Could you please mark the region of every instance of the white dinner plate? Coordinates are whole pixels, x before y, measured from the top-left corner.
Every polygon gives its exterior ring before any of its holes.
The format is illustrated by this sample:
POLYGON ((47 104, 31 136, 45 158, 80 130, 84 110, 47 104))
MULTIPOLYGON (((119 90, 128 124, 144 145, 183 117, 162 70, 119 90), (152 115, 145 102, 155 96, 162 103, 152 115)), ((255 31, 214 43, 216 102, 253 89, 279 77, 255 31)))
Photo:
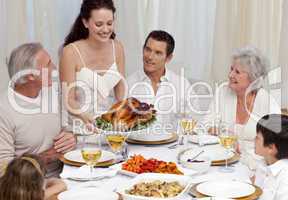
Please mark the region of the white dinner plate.
POLYGON ((172 138, 173 136, 173 134, 171 133, 149 133, 145 134, 130 134, 128 138, 133 140, 147 142, 155 142, 159 141, 168 140, 172 138))
MULTIPOLYGON (((74 150, 64 154, 64 158, 70 161, 78 162, 81 163, 85 163, 84 159, 82 158, 81 151, 80 149, 76 149, 78 150, 74 150)), ((103 162, 111 160, 115 160, 116 159, 116 155, 113 153, 108 151, 102 150, 102 153, 101 157, 98 162, 103 162)))
POLYGON ((213 162, 221 160, 229 159, 233 157, 235 154, 232 152, 227 153, 226 149, 220 145, 211 145, 207 146, 199 147, 192 148, 184 152, 181 156, 181 162, 187 161, 189 159, 193 158, 202 151, 205 151, 200 155, 204 157, 209 157, 211 160, 213 162))
POLYGON ((193 143, 206 145, 207 144, 215 144, 219 143, 219 138, 216 136, 210 135, 206 135, 206 134, 204 135, 192 135, 188 137, 188 141, 193 143))
POLYGON ((74 188, 73 190, 69 190, 61 193, 58 195, 58 199, 61 200, 82 200, 80 199, 87 200, 94 200, 99 198, 100 196, 101 200, 118 200, 119 196, 115 193, 111 191, 106 191, 102 189, 96 188, 74 188))
MULTIPOLYGON (((227 198, 217 197, 213 197, 213 200, 232 200, 234 199, 227 198)), ((211 197, 205 197, 203 198, 197 198, 197 200, 212 200, 211 197)))
POLYGON ((234 198, 239 198, 248 196, 254 193, 256 189, 255 188, 254 186, 244 182, 236 181, 222 180, 224 181, 209 181, 202 183, 199 184, 196 188, 196 190, 202 194, 209 196, 215 197, 234 198))

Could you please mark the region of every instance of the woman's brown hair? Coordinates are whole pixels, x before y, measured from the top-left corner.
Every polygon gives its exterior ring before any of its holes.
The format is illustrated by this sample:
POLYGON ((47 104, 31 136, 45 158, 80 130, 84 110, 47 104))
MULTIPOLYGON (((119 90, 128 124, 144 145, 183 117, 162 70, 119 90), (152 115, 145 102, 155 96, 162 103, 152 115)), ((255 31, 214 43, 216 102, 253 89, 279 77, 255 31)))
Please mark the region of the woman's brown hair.
POLYGON ((6 172, 0 180, 0 200, 44 200, 44 177, 45 171, 44 166, 40 159, 36 155, 27 155, 17 158, 11 161, 7 167, 6 172))
MULTIPOLYGON (((64 46, 65 46, 76 41, 83 39, 87 39, 89 35, 89 32, 87 28, 85 28, 84 23, 83 25, 82 19, 88 20, 90 19, 92 10, 98 10, 104 8, 112 11, 113 15, 116 11, 116 9, 114 5, 113 0, 83 0, 80 11, 80 13, 74 23, 69 34, 66 37, 64 42, 64 46)), ((116 37, 115 33, 113 32, 110 38, 113 39, 116 37)))

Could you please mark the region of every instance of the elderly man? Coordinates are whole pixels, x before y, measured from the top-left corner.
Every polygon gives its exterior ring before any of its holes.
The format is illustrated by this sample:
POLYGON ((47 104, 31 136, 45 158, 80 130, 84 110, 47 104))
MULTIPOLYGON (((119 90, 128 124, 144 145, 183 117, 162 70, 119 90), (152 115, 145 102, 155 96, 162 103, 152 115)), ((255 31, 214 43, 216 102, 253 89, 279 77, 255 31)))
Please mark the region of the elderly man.
MULTIPOLYGON (((2 165, 0 169, 0 173, 3 173, 6 164, 15 157, 20 156, 25 153, 38 154, 43 160, 47 167, 47 176, 58 176, 61 169, 61 164, 58 159, 59 153, 64 153, 73 149, 76 144, 76 140, 73 134, 69 132, 61 131, 60 120, 60 115, 56 112, 46 112, 39 108, 44 104, 44 96, 41 91, 52 87, 52 72, 55 67, 49 55, 39 43, 28 43, 20 46, 13 51, 10 57, 8 68, 9 75, 11 79, 8 89, 5 93, 1 95, 0 104, 0 161, 2 165)), ((53 103, 59 103, 54 99, 53 103)))
POLYGON ((180 76, 170 70, 165 65, 172 60, 175 42, 172 36, 167 32, 159 30, 160 31, 152 31, 146 39, 143 49, 143 68, 128 78, 129 92, 129 96, 133 96, 140 100, 150 104, 154 104, 155 108, 157 111, 157 121, 162 124, 168 124, 173 118, 171 114, 179 112, 187 112, 187 96, 192 90, 189 92, 190 84, 187 79, 184 78, 183 74, 180 76))

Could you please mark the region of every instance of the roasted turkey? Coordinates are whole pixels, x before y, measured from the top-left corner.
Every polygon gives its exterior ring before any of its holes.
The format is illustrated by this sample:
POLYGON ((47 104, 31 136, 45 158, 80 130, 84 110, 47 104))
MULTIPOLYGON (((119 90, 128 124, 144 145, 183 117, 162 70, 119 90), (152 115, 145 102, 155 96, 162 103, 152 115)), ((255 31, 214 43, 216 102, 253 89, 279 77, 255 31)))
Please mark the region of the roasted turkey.
POLYGON ((113 126, 114 130, 118 130, 125 131, 130 129, 134 127, 138 124, 140 123, 144 123, 149 121, 152 119, 156 112, 153 105, 141 102, 135 98, 131 97, 116 103, 104 114, 102 114, 101 118, 106 121, 111 123, 113 126))

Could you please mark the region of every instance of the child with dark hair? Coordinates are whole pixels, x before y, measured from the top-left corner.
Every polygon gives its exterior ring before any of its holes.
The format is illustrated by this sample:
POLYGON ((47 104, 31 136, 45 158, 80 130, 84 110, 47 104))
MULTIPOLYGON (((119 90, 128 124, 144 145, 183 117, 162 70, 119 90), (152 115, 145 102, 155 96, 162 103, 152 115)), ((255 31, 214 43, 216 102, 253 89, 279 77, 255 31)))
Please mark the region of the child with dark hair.
POLYGON ((277 114, 271 114, 263 117, 258 121, 256 128, 257 134, 255 142, 255 152, 264 158, 267 165, 266 173, 256 173, 256 183, 260 183, 260 180, 262 180, 262 184, 263 194, 260 198, 262 200, 288 200, 288 116, 277 114))
POLYGON ((1 177, 0 182, 0 200, 44 200, 49 198, 67 189, 64 182, 59 179, 53 178, 49 179, 45 179, 45 170, 43 164, 40 159, 36 156, 27 154, 13 160, 7 166, 5 174, 1 177))

